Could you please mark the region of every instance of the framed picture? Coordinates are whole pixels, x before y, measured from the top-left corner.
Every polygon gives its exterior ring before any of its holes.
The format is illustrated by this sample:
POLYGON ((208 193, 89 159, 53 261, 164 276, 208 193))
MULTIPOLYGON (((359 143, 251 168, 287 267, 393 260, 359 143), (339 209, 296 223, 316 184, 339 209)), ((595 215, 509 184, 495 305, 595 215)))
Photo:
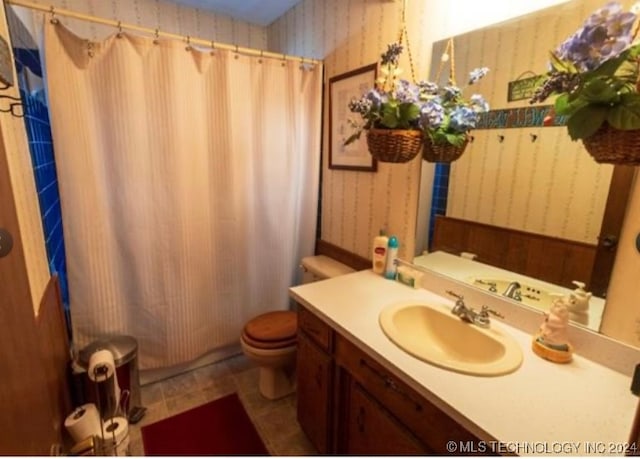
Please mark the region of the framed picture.
POLYGON ((353 132, 353 128, 348 121, 350 117, 360 121, 360 116, 350 111, 348 105, 352 98, 360 98, 365 92, 374 87, 377 74, 377 64, 373 64, 330 78, 329 83, 329 169, 336 169, 366 171, 377 172, 377 160, 371 156, 368 150, 366 140, 366 135, 364 131, 359 139, 345 146, 344 142, 353 132))

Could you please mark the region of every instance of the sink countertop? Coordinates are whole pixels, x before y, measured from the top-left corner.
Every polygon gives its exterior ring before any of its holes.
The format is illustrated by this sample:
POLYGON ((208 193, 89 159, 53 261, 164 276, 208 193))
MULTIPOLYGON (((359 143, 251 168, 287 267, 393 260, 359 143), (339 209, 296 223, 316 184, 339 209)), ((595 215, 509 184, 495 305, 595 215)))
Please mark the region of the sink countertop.
POLYGON ((520 368, 511 374, 490 377, 467 375, 439 368, 411 356, 390 341, 379 326, 378 317, 382 309, 392 303, 407 300, 453 306, 453 301, 423 289, 414 289, 386 279, 368 270, 290 288, 290 295, 297 301, 317 314, 344 336, 351 339, 398 377, 482 440, 503 442, 502 447, 521 455, 557 454, 587 455, 586 441, 601 455, 620 455, 630 432, 638 400, 630 391, 629 377, 575 354, 570 364, 556 364, 542 359, 531 351, 531 335, 496 320, 491 324, 510 334, 522 348, 523 362, 520 368))

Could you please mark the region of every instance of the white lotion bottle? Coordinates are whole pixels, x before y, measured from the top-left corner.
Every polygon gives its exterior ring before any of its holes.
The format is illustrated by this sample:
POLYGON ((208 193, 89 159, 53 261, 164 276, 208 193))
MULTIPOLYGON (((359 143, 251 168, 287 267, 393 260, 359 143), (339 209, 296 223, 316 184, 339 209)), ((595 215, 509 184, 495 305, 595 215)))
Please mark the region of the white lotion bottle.
POLYGON ((388 242, 387 257, 385 270, 384 274, 385 278, 394 280, 396 276, 397 267, 394 262, 397 257, 399 244, 397 239, 395 236, 391 236, 388 242))
POLYGON ((387 256, 388 238, 383 231, 380 231, 380 235, 375 237, 373 242, 372 257, 372 269, 374 273, 383 275, 385 269, 387 256))

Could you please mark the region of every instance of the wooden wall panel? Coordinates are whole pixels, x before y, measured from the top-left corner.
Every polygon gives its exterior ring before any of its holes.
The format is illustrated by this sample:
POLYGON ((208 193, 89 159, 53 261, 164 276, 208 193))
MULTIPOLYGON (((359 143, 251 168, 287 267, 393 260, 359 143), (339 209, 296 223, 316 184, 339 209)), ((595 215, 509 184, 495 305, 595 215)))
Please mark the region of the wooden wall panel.
POLYGON ((596 250, 596 246, 588 244, 479 223, 439 215, 436 217, 434 238, 430 251, 438 250, 455 254, 470 252, 477 255, 477 261, 573 289, 572 280, 584 281, 589 289, 596 250))
POLYGON ((42 389, 47 391, 47 401, 51 407, 49 424, 51 431, 60 442, 65 436, 63 421, 72 410, 69 375, 70 351, 62 304, 60 287, 57 276, 53 276, 49 282, 40 306, 39 314, 36 318, 36 329, 39 339, 40 353, 42 357, 42 366, 45 385, 42 389))
POLYGON ((41 303, 38 317, 34 317, 30 304, 5 304, 2 311, 3 315, 0 343, 3 366, 0 399, 2 410, 0 417, 0 455, 48 455, 53 444, 64 445, 63 425, 65 417, 72 410, 67 372, 69 359, 69 348, 62 311, 57 277, 53 277, 47 286, 41 303))

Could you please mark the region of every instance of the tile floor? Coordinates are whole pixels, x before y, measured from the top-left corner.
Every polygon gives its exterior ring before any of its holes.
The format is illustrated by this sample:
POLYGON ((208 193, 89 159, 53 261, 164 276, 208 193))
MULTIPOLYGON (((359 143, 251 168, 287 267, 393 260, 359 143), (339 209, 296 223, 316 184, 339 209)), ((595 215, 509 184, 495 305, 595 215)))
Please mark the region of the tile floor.
POLYGON ((142 403, 148 410, 140 422, 130 427, 130 455, 143 456, 144 452, 140 428, 144 426, 214 400, 230 393, 237 392, 247 412, 271 455, 314 455, 318 453, 301 430, 296 419, 296 394, 274 401, 266 400, 258 391, 258 369, 243 354, 208 366, 142 387, 141 392, 142 403))

